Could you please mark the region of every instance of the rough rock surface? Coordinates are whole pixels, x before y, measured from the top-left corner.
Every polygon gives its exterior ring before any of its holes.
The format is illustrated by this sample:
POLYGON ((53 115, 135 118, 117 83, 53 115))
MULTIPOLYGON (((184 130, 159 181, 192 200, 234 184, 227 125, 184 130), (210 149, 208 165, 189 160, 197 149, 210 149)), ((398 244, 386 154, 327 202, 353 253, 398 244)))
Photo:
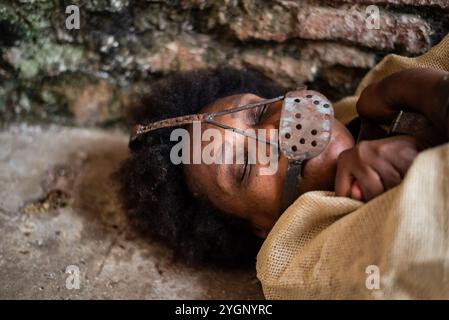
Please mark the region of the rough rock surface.
POLYGON ((178 71, 201 67, 224 65, 256 68, 292 88, 303 82, 322 91, 334 100, 351 93, 365 72, 387 53, 417 55, 427 50, 449 31, 449 2, 445 0, 292 0, 167 0, 163 1, 141 0, 0 0, 0 121, 21 120, 109 126, 121 122, 125 108, 143 93, 150 91, 152 82, 162 76, 178 71), (75 4, 80 7, 80 30, 67 30, 65 7, 75 4), (369 29, 367 7, 374 4, 379 8, 379 29, 369 29))
POLYGON ((127 154, 127 137, 118 132, 58 127, 54 126, 46 127, 21 125, 8 127, 0 133, 0 299, 109 299, 259 299, 263 296, 254 270, 222 270, 215 268, 195 268, 186 266, 179 262, 173 263, 170 251, 161 244, 142 239, 129 227, 117 202, 116 193, 117 185, 111 175, 127 154), (68 290, 66 286, 66 280, 69 274, 65 272, 68 265, 78 266, 80 273, 80 288, 68 290))
POLYGON ((162 244, 147 242, 128 227, 115 196, 116 186, 110 175, 125 156, 127 137, 119 132, 51 126, 9 125, 9 123, 52 123, 94 127, 109 127, 123 124, 125 109, 143 94, 149 92, 155 80, 181 70, 226 65, 255 68, 290 88, 304 83, 336 100, 352 92, 363 75, 388 53, 416 56, 429 49, 449 32, 449 0, 164 0, 0 0, 0 129, 0 217, 0 298, 243 298, 263 298, 254 271, 238 271, 192 268, 172 261, 170 253, 162 244), (80 9, 80 30, 66 29, 66 7, 77 4, 80 9), (81 272, 80 290, 66 289, 66 268, 75 264, 81 272), (367 10, 372 3, 379 9, 379 29, 370 29, 367 10))

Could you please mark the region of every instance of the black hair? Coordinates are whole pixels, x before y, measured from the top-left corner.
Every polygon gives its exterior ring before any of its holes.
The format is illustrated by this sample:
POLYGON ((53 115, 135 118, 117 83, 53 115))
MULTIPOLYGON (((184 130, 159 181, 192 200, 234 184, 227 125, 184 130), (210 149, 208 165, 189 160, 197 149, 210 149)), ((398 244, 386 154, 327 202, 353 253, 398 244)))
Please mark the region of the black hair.
MULTIPOLYGON (((176 257, 182 257, 193 263, 226 263, 234 265, 246 262, 254 263, 257 252, 261 246, 262 240, 253 235, 249 228, 249 223, 241 218, 221 212, 207 200, 193 197, 186 184, 182 165, 174 165, 170 160, 170 149, 177 142, 171 142, 169 138, 173 128, 164 128, 144 135, 135 143, 130 143, 130 156, 123 164, 118 173, 121 183, 121 199, 130 221, 142 231, 161 239, 175 250, 176 257)), ((265 98, 271 98, 284 94, 285 90, 273 80, 254 70, 240 70, 228 67, 222 67, 211 69, 201 69, 178 73, 154 83, 149 94, 143 98, 137 106, 131 109, 131 122, 142 124, 178 116, 197 113, 204 107, 225 96, 244 93, 252 93, 265 98)))

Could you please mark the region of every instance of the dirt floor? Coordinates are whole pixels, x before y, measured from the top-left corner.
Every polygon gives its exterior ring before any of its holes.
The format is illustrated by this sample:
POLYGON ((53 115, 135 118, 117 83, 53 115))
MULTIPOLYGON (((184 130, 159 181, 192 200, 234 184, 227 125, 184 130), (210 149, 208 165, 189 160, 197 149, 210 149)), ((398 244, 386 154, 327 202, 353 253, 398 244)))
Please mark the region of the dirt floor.
POLYGON ((192 268, 179 263, 174 263, 170 252, 163 245, 140 238, 128 225, 116 197, 117 186, 111 175, 127 154, 127 137, 124 133, 52 126, 48 127, 14 125, 0 132, 0 299, 215 299, 262 299, 263 295, 254 271, 232 271, 213 268, 192 268), (76 289, 75 275, 66 273, 68 265, 79 270, 79 289, 76 289))

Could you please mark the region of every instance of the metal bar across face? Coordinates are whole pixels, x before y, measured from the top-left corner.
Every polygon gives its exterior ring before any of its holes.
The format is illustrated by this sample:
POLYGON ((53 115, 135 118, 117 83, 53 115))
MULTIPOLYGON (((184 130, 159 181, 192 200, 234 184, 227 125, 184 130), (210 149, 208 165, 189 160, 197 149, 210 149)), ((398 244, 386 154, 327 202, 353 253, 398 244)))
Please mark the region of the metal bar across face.
POLYGON ((209 114, 203 121, 225 129, 232 130, 232 131, 247 137, 264 143, 274 145, 272 146, 278 147, 278 143, 271 141, 267 141, 267 140, 248 133, 240 129, 232 127, 216 121, 213 119, 216 117, 237 112, 254 108, 267 105, 284 99, 286 96, 280 96, 275 98, 270 99, 266 99, 262 101, 245 105, 238 107, 209 114))
POLYGON ((286 97, 284 96, 280 96, 275 98, 270 99, 266 99, 256 103, 248 104, 238 107, 209 114, 210 117, 215 117, 223 115, 237 112, 257 107, 262 106, 266 104, 270 104, 284 99, 286 97))
POLYGON ((195 121, 205 122, 210 123, 222 128, 231 130, 235 132, 254 139, 277 146, 277 143, 263 139, 257 137, 246 133, 242 130, 225 125, 214 120, 215 117, 233 113, 258 107, 270 104, 284 99, 285 95, 270 99, 266 99, 256 103, 247 104, 239 107, 234 108, 213 113, 204 113, 182 116, 158 121, 145 125, 135 125, 134 132, 131 136, 131 141, 135 140, 138 136, 158 129, 179 126, 193 123, 195 121))
POLYGON ((264 143, 274 145, 272 146, 278 147, 278 144, 274 142, 270 141, 265 140, 267 139, 260 138, 254 135, 248 133, 240 129, 229 126, 216 121, 212 119, 206 119, 205 122, 208 123, 209 123, 222 128, 225 129, 227 129, 242 135, 264 143))

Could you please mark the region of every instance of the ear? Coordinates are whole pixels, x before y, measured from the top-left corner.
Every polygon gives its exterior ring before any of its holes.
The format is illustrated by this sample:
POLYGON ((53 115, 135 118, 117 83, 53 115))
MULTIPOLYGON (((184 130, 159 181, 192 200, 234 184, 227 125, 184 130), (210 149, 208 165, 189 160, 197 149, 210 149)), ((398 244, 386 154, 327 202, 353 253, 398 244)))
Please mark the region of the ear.
POLYGON ((252 228, 252 232, 258 237, 264 239, 267 237, 268 233, 269 232, 259 226, 253 225, 252 228))

